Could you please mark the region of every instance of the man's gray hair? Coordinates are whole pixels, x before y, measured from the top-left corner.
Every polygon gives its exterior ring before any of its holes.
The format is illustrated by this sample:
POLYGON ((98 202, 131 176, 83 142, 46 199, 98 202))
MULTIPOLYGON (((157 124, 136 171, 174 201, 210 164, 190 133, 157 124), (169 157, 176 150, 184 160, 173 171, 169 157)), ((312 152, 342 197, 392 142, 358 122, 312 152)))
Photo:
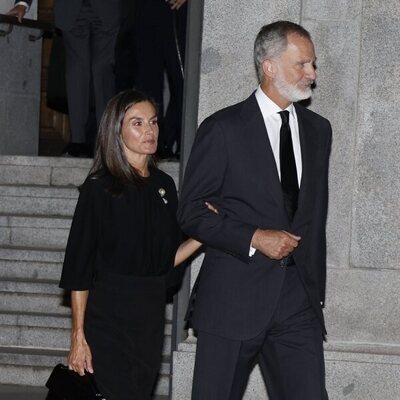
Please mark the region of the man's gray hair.
POLYGON ((288 41, 286 37, 290 34, 296 34, 311 41, 311 36, 309 32, 301 26, 295 23, 288 21, 276 21, 276 22, 263 26, 257 36, 254 45, 254 61, 259 81, 261 82, 263 74, 262 63, 267 59, 271 59, 277 57, 286 49, 288 41))

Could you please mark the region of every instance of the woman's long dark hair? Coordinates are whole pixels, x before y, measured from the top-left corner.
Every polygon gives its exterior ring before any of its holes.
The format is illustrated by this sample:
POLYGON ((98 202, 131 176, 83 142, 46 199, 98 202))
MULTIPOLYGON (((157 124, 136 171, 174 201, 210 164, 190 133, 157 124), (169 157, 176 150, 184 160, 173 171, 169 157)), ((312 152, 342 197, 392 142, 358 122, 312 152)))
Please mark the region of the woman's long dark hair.
MULTIPOLYGON (((112 98, 108 103, 102 117, 96 143, 96 147, 93 165, 88 175, 94 178, 107 175, 111 177, 112 183, 109 189, 113 194, 120 194, 128 184, 142 184, 143 180, 138 171, 129 164, 124 151, 121 135, 122 124, 126 113, 129 108, 138 103, 146 101, 151 103, 157 112, 157 107, 153 99, 146 94, 134 89, 130 89, 119 93, 112 98)), ((150 163, 154 163, 154 159, 150 156, 150 163)))

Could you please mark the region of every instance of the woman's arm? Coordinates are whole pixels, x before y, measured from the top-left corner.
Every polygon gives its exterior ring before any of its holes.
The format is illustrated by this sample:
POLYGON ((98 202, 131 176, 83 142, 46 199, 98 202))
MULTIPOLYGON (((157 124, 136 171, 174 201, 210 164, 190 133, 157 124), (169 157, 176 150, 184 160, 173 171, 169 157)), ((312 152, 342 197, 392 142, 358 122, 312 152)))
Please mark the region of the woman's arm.
POLYGON ((201 247, 202 243, 199 242, 193 239, 190 238, 181 243, 176 253, 175 258, 174 266, 176 266, 180 264, 188 258, 196 251, 201 247))
POLYGON ((68 357, 68 367, 81 375, 85 375, 85 370, 93 374, 92 358, 90 349, 88 344, 86 341, 84 331, 84 318, 86 307, 89 292, 87 289, 82 291, 71 291, 72 324, 71 341, 71 348, 68 357))
MULTIPOLYGON (((201 243, 196 240, 192 239, 188 239, 182 243, 181 244, 176 252, 174 266, 176 266, 180 264, 188 258, 196 251, 201 247, 202 243, 201 243)), ((219 213, 217 208, 214 207, 211 203, 207 202, 205 202, 205 204, 209 210, 217 214, 219 213)))

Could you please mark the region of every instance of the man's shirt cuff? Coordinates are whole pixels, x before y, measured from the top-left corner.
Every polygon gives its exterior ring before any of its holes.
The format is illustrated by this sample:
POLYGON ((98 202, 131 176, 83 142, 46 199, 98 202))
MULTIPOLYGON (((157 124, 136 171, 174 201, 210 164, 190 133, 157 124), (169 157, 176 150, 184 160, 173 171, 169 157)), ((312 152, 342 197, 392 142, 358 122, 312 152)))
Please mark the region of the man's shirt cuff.
POLYGON ((251 257, 255 254, 256 250, 255 248, 250 245, 249 253, 249 257, 251 257))
POLYGON ((15 6, 20 5, 22 5, 26 7, 27 8, 26 12, 30 11, 29 10, 29 4, 23 1, 18 1, 20 2, 15 3, 15 6))

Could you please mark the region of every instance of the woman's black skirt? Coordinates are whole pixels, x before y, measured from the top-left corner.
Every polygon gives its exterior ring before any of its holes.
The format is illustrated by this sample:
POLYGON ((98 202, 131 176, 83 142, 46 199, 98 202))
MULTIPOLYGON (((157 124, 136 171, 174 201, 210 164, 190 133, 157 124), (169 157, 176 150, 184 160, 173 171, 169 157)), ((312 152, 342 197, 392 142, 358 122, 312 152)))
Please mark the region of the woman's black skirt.
POLYGON ((95 378, 100 390, 108 400, 146 400, 151 399, 151 393, 155 383, 161 362, 161 355, 164 333, 164 321, 166 289, 164 277, 135 277, 112 274, 98 276, 94 289, 89 291, 88 302, 85 315, 85 334, 92 353, 95 378))

